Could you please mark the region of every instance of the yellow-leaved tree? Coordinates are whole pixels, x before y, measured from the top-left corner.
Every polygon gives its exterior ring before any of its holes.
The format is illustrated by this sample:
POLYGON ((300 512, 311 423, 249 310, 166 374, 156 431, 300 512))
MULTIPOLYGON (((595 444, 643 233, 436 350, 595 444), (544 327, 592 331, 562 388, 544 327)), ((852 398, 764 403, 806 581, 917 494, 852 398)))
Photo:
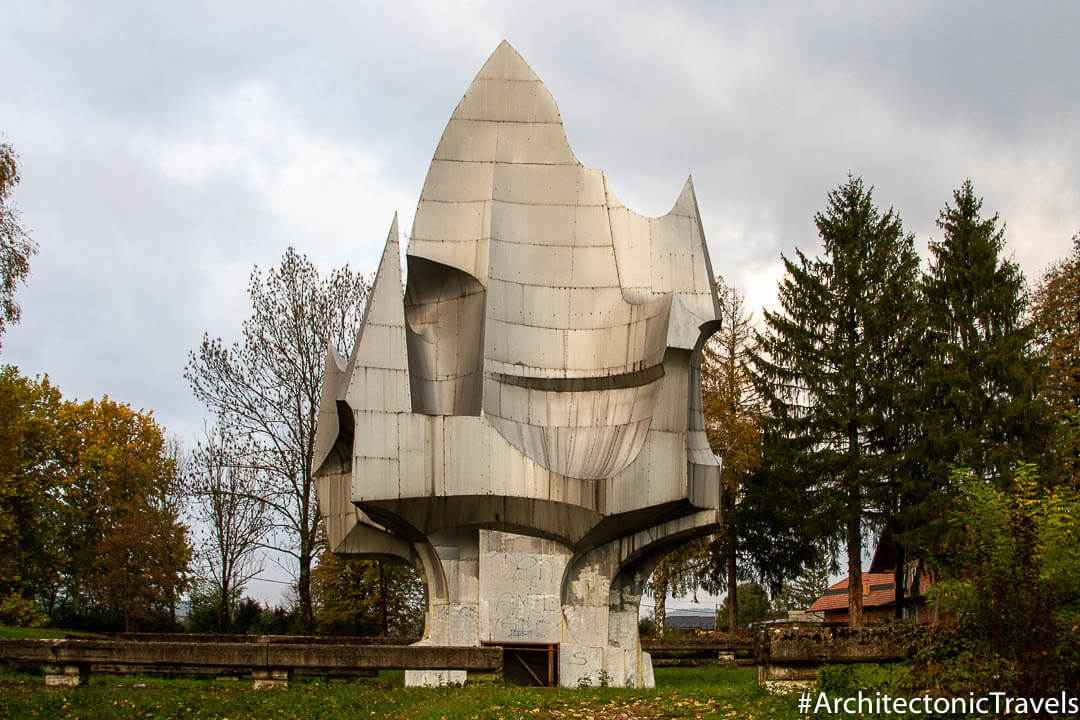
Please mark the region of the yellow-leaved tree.
POLYGON ((60 514, 67 546, 67 561, 63 594, 70 616, 94 619, 89 624, 122 622, 123 629, 130 632, 174 611, 177 597, 187 584, 187 568, 192 556, 186 527, 178 517, 179 478, 164 435, 150 413, 140 412, 106 398, 63 405, 58 416, 63 435, 60 461, 62 505, 60 514))
POLYGON ((753 329, 743 296, 736 288, 726 285, 721 277, 717 287, 721 309, 722 329, 704 349, 702 363, 703 404, 706 421, 706 431, 712 450, 722 458, 723 533, 713 547, 722 556, 727 594, 728 628, 733 631, 737 628, 738 569, 737 565, 739 526, 737 508, 741 490, 746 478, 760 467, 762 448, 761 425, 761 404, 748 371, 749 354, 753 340, 753 329))
POLYGON ((728 628, 735 629, 736 623, 738 524, 736 508, 744 479, 758 468, 761 457, 760 404, 747 369, 752 337, 751 318, 746 309, 743 294, 720 278, 717 283, 722 328, 704 347, 701 360, 702 395, 706 432, 712 449, 722 460, 722 485, 723 531, 713 538, 700 538, 683 545, 663 559, 654 570, 650 585, 655 599, 654 621, 657 633, 662 636, 666 622, 666 598, 669 593, 679 597, 702 586, 709 590, 728 589, 728 628), (718 556, 722 557, 725 573, 715 572, 718 556))
POLYGON ((1050 408, 1055 424, 1052 446, 1054 467, 1048 469, 1073 487, 1080 487, 1080 234, 1073 237, 1073 249, 1067 257, 1047 270, 1035 289, 1033 300, 1033 312, 1043 357, 1048 369, 1041 393, 1050 408))

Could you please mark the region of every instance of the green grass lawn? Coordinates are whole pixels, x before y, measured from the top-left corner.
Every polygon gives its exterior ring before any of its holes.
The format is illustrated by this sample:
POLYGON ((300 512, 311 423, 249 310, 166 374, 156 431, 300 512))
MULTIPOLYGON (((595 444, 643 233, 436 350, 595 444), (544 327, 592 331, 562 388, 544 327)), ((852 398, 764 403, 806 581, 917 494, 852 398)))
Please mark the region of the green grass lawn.
POLYGON ((402 672, 385 672, 375 678, 336 683, 300 678, 287 690, 252 691, 249 682, 225 683, 211 680, 92 675, 89 687, 70 689, 45 688, 39 674, 21 673, 12 669, 0 670, 0 718, 67 718, 85 720, 124 718, 150 720, 169 718, 214 718, 236 720, 252 718, 338 719, 405 718, 412 720, 526 718, 597 718, 627 720, 639 718, 797 718, 795 696, 771 696, 757 686, 754 668, 657 668, 655 690, 603 689, 528 689, 493 683, 477 683, 466 686, 427 689, 402 687, 402 672))
POLYGON ((52 628, 36 628, 14 627, 0 625, 0 638, 33 638, 62 639, 70 635, 76 636, 97 637, 91 634, 74 632, 52 628))

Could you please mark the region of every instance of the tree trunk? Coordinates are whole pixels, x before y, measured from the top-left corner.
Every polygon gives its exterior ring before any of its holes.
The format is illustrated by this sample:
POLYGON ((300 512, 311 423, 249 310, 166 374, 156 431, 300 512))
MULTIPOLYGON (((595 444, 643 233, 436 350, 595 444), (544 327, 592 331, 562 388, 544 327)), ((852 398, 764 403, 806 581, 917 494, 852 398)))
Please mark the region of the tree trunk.
POLYGON ((861 514, 857 506, 848 521, 848 536, 847 540, 849 575, 849 591, 848 595, 849 617, 849 626, 854 627, 861 627, 863 623, 863 587, 861 565, 861 525, 860 520, 861 514))
POLYGON ((655 593, 654 624, 657 637, 662 638, 665 630, 666 610, 666 597, 668 586, 665 580, 658 581, 654 580, 655 593))
POLYGON ((737 624, 737 561, 735 527, 729 511, 727 526, 727 566, 728 632, 734 632, 738 629, 737 624))
POLYGON ((221 593, 219 599, 219 632, 223 634, 228 633, 230 624, 229 591, 228 583, 223 583, 221 587, 221 593))
POLYGON ((298 595, 300 615, 300 635, 312 635, 313 617, 311 590, 311 551, 302 551, 299 560, 298 595))
POLYGON ((895 617, 902 620, 904 616, 905 592, 906 594, 905 581, 905 551, 903 546, 900 542, 896 540, 894 534, 894 553, 895 561, 894 576, 895 598, 895 617))
MULTIPOLYGON (((860 457, 858 426, 854 420, 849 420, 847 436, 847 464, 846 477, 848 500, 848 514, 847 540, 849 575, 849 626, 854 627, 861 627, 863 623, 863 595, 861 563, 861 518, 863 510, 859 475, 860 457)), ((849 388, 849 409, 854 410, 857 406, 855 394, 854 373, 849 388)))
POLYGON ((380 619, 381 637, 387 637, 388 633, 387 591, 387 581, 385 564, 383 560, 378 560, 379 580, 379 599, 380 619))

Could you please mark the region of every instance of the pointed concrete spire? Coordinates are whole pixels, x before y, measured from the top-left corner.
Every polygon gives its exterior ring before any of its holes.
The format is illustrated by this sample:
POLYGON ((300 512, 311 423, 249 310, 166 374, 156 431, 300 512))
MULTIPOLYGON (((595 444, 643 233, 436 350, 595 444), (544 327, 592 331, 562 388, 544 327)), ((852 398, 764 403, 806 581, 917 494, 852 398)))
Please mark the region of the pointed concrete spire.
POLYGON ((411 408, 409 390, 402 280, 401 272, 397 214, 395 213, 372 289, 346 374, 351 379, 345 398, 352 409, 392 412, 408 412, 411 408))
POLYGON ((453 114, 452 119, 479 121, 561 123, 561 118, 553 97, 533 70, 508 42, 503 41, 480 69, 453 114))
POLYGON ((540 82, 539 78, 533 70, 505 38, 498 46, 476 75, 476 79, 514 80, 540 82))
POLYGON ((688 177, 680 193, 672 207, 667 214, 691 217, 696 219, 697 215, 697 204, 692 177, 688 175, 688 177))
POLYGON ((562 167, 559 185, 566 185, 565 174, 578 172, 581 166, 569 146, 555 100, 536 74, 510 44, 502 41, 478 72, 448 122, 430 165, 414 219, 408 254, 457 268, 487 285, 489 242, 492 236, 492 213, 497 194, 534 183, 524 178, 536 167, 562 167))
MULTIPOLYGON (((707 293, 712 299, 711 315, 705 312, 703 306, 698 310, 706 317, 721 318, 721 311, 720 302, 716 292, 716 281, 703 229, 698 202, 693 182, 692 175, 688 175, 684 188, 671 213, 686 214, 691 220, 695 230, 691 240, 693 244, 695 275, 699 270, 703 265, 705 275, 704 281, 708 284, 707 293)), ((700 294, 703 289, 700 282, 696 282, 694 290, 700 294)))

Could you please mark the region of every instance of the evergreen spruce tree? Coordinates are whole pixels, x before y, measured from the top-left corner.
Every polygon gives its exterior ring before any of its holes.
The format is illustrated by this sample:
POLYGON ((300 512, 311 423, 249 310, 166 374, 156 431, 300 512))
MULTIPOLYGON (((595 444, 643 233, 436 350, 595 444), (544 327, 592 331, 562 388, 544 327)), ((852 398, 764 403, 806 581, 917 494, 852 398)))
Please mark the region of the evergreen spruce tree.
POLYGON ((783 258, 787 273, 779 288, 780 312, 765 312, 766 327, 753 360, 756 385, 771 410, 766 420, 766 465, 798 478, 806 489, 806 513, 811 516, 818 534, 846 544, 849 569, 849 613, 852 626, 862 624, 862 539, 868 525, 882 522, 882 512, 891 513, 895 504, 895 477, 903 468, 902 430, 910 426, 909 403, 896 401, 911 394, 910 364, 918 326, 916 295, 918 260, 911 235, 904 233, 900 219, 891 209, 882 215, 873 203, 872 193, 858 177, 829 193, 826 210, 814 216, 825 254, 812 260, 796 249, 796 260, 783 258))
POLYGON ((916 500, 909 506, 899 539, 929 559, 949 551, 949 521, 958 493, 956 467, 968 468, 975 477, 1005 485, 1013 476, 1012 470, 1023 460, 1038 460, 1047 445, 1051 428, 1045 401, 1037 395, 1044 372, 1034 349, 1035 326, 1028 318, 1028 294, 1024 276, 1016 264, 1001 257, 1005 243, 1004 226, 997 215, 982 217, 982 202, 968 180, 953 192, 953 204, 946 204, 936 224, 944 232, 940 240, 930 242, 930 264, 920 283, 927 322, 919 393, 921 435, 910 454, 918 468, 909 492, 916 500))
POLYGON ((1033 350, 1034 326, 1027 318, 1028 294, 1024 277, 1017 265, 1001 257, 1005 242, 1004 231, 997 215, 981 218, 982 203, 967 180, 953 194, 954 205, 945 204, 937 223, 944 233, 941 241, 930 241, 930 266, 921 283, 927 315, 925 375, 922 381, 924 438, 921 454, 926 464, 928 486, 923 490, 920 514, 925 521, 920 540, 932 552, 938 516, 949 500, 951 467, 967 467, 978 477, 1011 477, 1011 470, 1020 460, 1037 458, 1045 446, 1049 429, 1045 403, 1037 397, 1041 368, 1033 350))
POLYGON ((778 610, 791 611, 805 611, 829 588, 829 563, 822 559, 807 566, 803 574, 796 578, 785 582, 775 604, 778 610))

